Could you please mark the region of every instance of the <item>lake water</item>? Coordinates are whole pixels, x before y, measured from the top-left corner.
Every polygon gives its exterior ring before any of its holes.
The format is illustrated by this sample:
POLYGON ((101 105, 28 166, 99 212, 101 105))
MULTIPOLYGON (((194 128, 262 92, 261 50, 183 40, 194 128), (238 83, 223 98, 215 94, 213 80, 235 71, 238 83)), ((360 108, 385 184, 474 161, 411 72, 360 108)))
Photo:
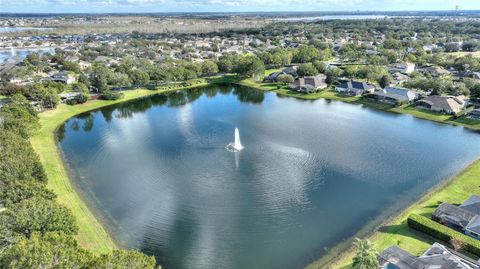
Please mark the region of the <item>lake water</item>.
POLYGON ((185 268, 290 268, 300 268, 319 257, 336 244, 351 237, 371 220, 411 202, 440 181, 456 174, 480 155, 480 135, 462 128, 416 119, 410 116, 376 111, 362 106, 327 100, 303 101, 245 88, 211 86, 206 88, 161 95, 108 107, 71 118, 58 130, 59 143, 76 183, 88 201, 106 221, 116 238, 129 248, 137 249, 156 256, 158 261, 168 269, 185 268), (235 126, 239 128, 244 149, 238 153, 227 152, 223 147, 233 140, 235 126))
POLYGON ((3 33, 12 33, 16 32, 33 31, 41 31, 50 30, 54 28, 36 27, 13 27, 7 26, 9 27, 0 27, 0 34, 3 33))
POLYGON ((42 48, 15 48, 13 54, 11 50, 12 49, 6 49, 0 50, 0 63, 10 60, 18 59, 22 60, 26 58, 29 54, 35 53, 35 52, 40 54, 41 55, 46 53, 55 54, 55 48, 51 47, 44 47, 42 48))

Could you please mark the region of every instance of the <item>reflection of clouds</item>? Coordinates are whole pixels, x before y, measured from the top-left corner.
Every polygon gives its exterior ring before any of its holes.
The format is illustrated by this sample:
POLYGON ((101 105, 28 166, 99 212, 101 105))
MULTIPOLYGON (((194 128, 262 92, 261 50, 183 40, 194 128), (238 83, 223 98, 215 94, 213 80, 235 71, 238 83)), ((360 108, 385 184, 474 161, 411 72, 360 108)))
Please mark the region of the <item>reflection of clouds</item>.
POLYGON ((178 123, 182 134, 189 143, 194 142, 192 141, 196 139, 194 136, 192 130, 193 124, 192 105, 188 104, 179 108, 178 109, 178 123))
MULTIPOLYGON (((154 136, 151 131, 155 123, 150 121, 146 114, 135 114, 133 117, 114 121, 111 125, 111 130, 102 137, 105 150, 100 150, 104 155, 96 156, 92 164, 101 167, 105 161, 106 168, 110 162, 117 163, 116 167, 117 173, 122 177, 113 179, 106 176, 110 182, 112 190, 109 194, 108 200, 120 201, 110 211, 117 212, 115 221, 119 223, 124 231, 128 233, 133 231, 136 237, 129 239, 137 242, 133 244, 141 244, 137 240, 147 237, 152 228, 169 230, 175 221, 176 207, 177 203, 174 195, 168 185, 174 183, 167 180, 174 178, 166 164, 157 161, 158 156, 151 150, 149 142, 154 136), (144 225, 151 222, 151 219, 157 217, 151 213, 161 212, 162 227, 150 227, 144 225), (162 184, 152 192, 148 187, 156 186, 156 182, 160 180, 159 175, 163 177, 160 179, 165 181, 165 185, 162 184), (122 210, 129 214, 121 214, 122 210)), ((162 238, 165 243, 169 238, 162 238)), ((168 232, 162 235, 168 236, 168 232)))
POLYGON ((264 203, 270 207, 269 211, 275 214, 281 211, 287 211, 293 206, 299 206, 308 203, 307 191, 309 183, 314 173, 320 169, 318 161, 312 153, 306 150, 296 147, 277 144, 270 142, 264 141, 266 144, 266 148, 258 152, 256 163, 253 176, 262 189, 260 198, 264 200, 264 203))

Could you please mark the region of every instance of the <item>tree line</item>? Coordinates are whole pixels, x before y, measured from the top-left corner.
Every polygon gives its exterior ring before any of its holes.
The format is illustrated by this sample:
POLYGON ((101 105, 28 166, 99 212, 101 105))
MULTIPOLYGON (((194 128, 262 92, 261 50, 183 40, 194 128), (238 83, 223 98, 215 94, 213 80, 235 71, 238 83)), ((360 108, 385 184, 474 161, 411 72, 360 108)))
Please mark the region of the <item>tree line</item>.
POLYGON ((57 202, 55 193, 47 188, 47 177, 38 156, 30 144, 29 139, 40 127, 37 114, 23 95, 16 94, 11 96, 11 102, 0 108, 0 268, 156 268, 155 257, 147 256, 137 251, 121 250, 115 250, 106 254, 96 255, 80 246, 74 237, 78 231, 78 225, 70 210, 57 202))

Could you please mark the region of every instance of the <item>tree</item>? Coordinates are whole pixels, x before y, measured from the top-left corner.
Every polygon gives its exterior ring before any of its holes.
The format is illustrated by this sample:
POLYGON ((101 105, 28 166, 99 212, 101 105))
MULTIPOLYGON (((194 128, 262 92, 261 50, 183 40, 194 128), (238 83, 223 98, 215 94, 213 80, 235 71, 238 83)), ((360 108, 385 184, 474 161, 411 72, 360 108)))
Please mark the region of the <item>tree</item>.
POLYGON ((391 77, 388 75, 384 75, 380 78, 379 83, 379 85, 383 88, 385 88, 390 85, 391 81, 391 77))
POLYGON ((37 85, 33 85, 33 97, 38 101, 40 106, 43 108, 55 108, 60 101, 60 97, 58 96, 58 92, 57 88, 51 87, 46 87, 40 84, 35 84, 37 85))
POLYGON ((445 51, 448 52, 458 52, 459 50, 460 49, 458 44, 456 43, 449 43, 445 45, 445 51))
POLYGON ((10 131, 18 134, 24 138, 28 138, 34 132, 40 128, 39 120, 36 113, 28 102, 25 97, 19 95, 15 95, 11 98, 12 102, 7 104, 0 108, 0 118, 2 119, 0 122, 0 134, 5 131, 10 131))
POLYGON ((63 64, 62 69, 64 70, 71 71, 76 73, 80 73, 81 71, 80 65, 78 63, 70 61, 64 61, 63 64))
POLYGON ((206 75, 211 75, 215 74, 219 72, 219 69, 216 63, 210 60, 205 60, 202 64, 202 73, 206 75))
POLYGON ((294 80, 293 76, 292 76, 288 74, 282 74, 277 77, 277 81, 284 84, 288 84, 293 82, 294 80))
POLYGON ((378 269, 379 265, 377 258, 377 254, 378 254, 371 244, 368 240, 361 240, 356 237, 354 244, 357 250, 355 257, 353 259, 353 263, 352 265, 354 269, 378 269))
POLYGON ((154 269, 155 267, 155 258, 152 256, 147 256, 137 251, 115 250, 110 253, 101 255, 93 261, 92 269, 100 269, 104 268, 115 269, 131 268, 154 269))
POLYGON ((46 199, 42 197, 32 197, 34 198, 27 199, 13 205, 0 215, 0 222, 11 230, 19 234, 21 234, 29 238, 33 232, 38 232, 43 235, 48 232, 62 232, 71 235, 76 234, 78 230, 75 219, 70 210, 63 206, 56 203, 52 200, 46 199))
POLYGON ((313 46, 303 45, 301 45, 296 52, 293 57, 292 61, 298 63, 303 63, 312 62, 315 60, 320 59, 320 54, 318 49, 313 46))
POLYGON ((480 46, 480 44, 479 42, 471 41, 467 41, 469 42, 464 42, 462 45, 462 50, 464 51, 473 52, 477 50, 480 46))
POLYGON ((299 76, 313 76, 318 74, 318 72, 316 68, 314 67, 312 63, 306 63, 308 64, 303 64, 298 67, 297 72, 299 76))
POLYGON ((49 200, 53 200, 56 196, 52 191, 46 188, 46 184, 42 182, 30 181, 25 182, 19 181, 10 181, 5 183, 0 191, 0 203, 8 207, 12 205, 31 198, 36 197, 41 197, 49 200))
POLYGON ((108 83, 110 76, 110 71, 104 66, 100 65, 96 65, 93 69, 91 74, 90 75, 90 81, 92 86, 99 92, 103 92, 107 90, 108 90, 108 83))
POLYGON ((22 238, 14 245, 6 250, 0 261, 0 268, 10 268, 14 269, 27 268, 69 268, 76 269, 87 268, 93 259, 93 255, 89 252, 81 248, 73 237, 60 233, 48 233, 44 235, 33 233, 30 239, 22 238))
POLYGON ((139 69, 133 69, 128 72, 128 75, 130 79, 134 85, 141 85, 146 84, 149 80, 150 78, 147 72, 143 71, 139 69))
POLYGON ((245 55, 247 56, 243 56, 236 66, 235 65, 234 72, 235 72, 242 76, 249 77, 255 77, 257 78, 264 75, 265 69, 265 67, 262 61, 255 56, 253 55, 245 55))
POLYGON ((26 90, 24 86, 19 85, 11 83, 6 83, 8 84, 1 85, 0 88, 0 94, 7 95, 7 96, 15 94, 19 94, 24 95, 26 94, 26 90))

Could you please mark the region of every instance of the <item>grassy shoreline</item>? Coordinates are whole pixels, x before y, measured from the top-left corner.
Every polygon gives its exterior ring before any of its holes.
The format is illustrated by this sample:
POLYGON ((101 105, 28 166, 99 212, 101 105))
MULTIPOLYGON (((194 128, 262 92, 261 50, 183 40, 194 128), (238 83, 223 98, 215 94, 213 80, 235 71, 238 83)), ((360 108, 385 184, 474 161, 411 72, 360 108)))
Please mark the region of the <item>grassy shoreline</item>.
MULTIPOLYGON (((277 89, 277 84, 259 83, 249 79, 243 80, 238 80, 233 76, 224 76, 212 81, 202 82, 192 86, 153 90, 139 89, 126 91, 124 98, 115 101, 93 100, 81 105, 71 106, 61 104, 57 109, 39 113, 41 126, 40 131, 31 138, 31 142, 45 169, 49 180, 48 186, 58 195, 58 201, 71 209, 80 228, 77 239, 82 246, 98 253, 103 253, 118 247, 103 224, 95 215, 88 204, 75 189, 74 185, 70 180, 68 172, 54 135, 55 130, 68 119, 78 114, 110 105, 161 93, 202 86, 212 83, 233 83, 262 90, 274 92, 281 95, 310 100, 323 99, 335 100, 358 104, 385 111, 411 115, 415 117, 442 123, 459 125, 476 130, 480 130, 480 123, 453 119, 446 115, 435 114, 405 106, 396 107, 355 97, 344 97, 330 90, 314 94, 303 95, 292 92, 284 87, 277 89)), ((403 223, 410 213, 423 213, 417 207, 429 201, 430 194, 421 197, 419 201, 387 220, 380 226, 376 225, 373 235, 368 231, 363 231, 374 244, 377 249, 401 242, 401 246, 415 254, 427 247, 430 240, 411 231, 403 223), (412 247, 407 247, 411 243, 412 247)), ((473 173, 472 178, 480 174, 480 161, 477 161, 453 179, 436 187, 435 197, 442 193, 450 191, 452 184, 455 188, 468 187, 468 183, 472 183, 471 179, 465 180, 460 179, 465 175, 473 173)), ((336 263, 328 263, 329 268, 349 268, 349 262, 353 254, 350 250, 340 256, 336 263)), ((473 190, 464 190, 456 197, 443 196, 447 200, 453 202, 466 199, 473 190)), ((321 260, 311 264, 306 268, 322 268, 326 264, 321 260)), ((329 254, 328 257, 339 257, 338 254, 329 254)), ((480 193, 480 185, 476 191, 476 193, 480 193)), ((346 242, 340 244, 345 249, 346 242)), ((335 252, 335 248, 331 251, 335 252)))
MULTIPOLYGON (((414 213, 426 216, 431 215, 440 202, 447 201, 451 203, 461 203, 472 194, 480 194, 480 186, 475 184, 480 175, 480 159, 468 166, 459 174, 440 183, 426 192, 417 200, 405 208, 395 211, 384 220, 374 220, 355 235, 359 237, 369 239, 377 250, 380 251, 392 245, 398 245, 415 255, 421 255, 435 240, 428 236, 409 229, 406 223, 407 216, 414 213)), ((449 115, 438 114, 423 110, 407 105, 397 107, 390 105, 364 99, 360 97, 347 97, 338 94, 331 89, 311 94, 301 94, 291 91, 284 86, 279 86, 275 83, 260 83, 250 79, 246 79, 235 82, 240 85, 277 93, 279 95, 288 96, 301 99, 309 100, 324 99, 341 101, 356 104, 361 104, 371 108, 394 113, 410 115, 417 118, 441 123, 454 125, 478 131, 480 127, 480 121, 471 120, 463 118, 456 119, 449 115)), ((307 265, 306 269, 326 268, 341 269, 350 269, 354 251, 349 240, 340 243, 321 258, 307 265)))
POLYGON ((67 120, 75 115, 107 106, 152 95, 173 91, 208 85, 208 82, 202 82, 191 86, 172 88, 160 88, 156 90, 137 89, 124 92, 124 98, 117 100, 90 100, 83 104, 72 106, 64 104, 60 104, 56 109, 45 111, 39 114, 41 127, 39 131, 31 137, 30 141, 35 151, 38 155, 48 177, 48 187, 56 193, 58 202, 71 209, 79 227, 79 231, 76 238, 81 246, 97 253, 105 253, 119 247, 109 234, 107 230, 92 211, 87 202, 83 200, 80 194, 76 191, 75 186, 69 177, 69 173, 56 140, 55 135, 57 128, 67 120))

